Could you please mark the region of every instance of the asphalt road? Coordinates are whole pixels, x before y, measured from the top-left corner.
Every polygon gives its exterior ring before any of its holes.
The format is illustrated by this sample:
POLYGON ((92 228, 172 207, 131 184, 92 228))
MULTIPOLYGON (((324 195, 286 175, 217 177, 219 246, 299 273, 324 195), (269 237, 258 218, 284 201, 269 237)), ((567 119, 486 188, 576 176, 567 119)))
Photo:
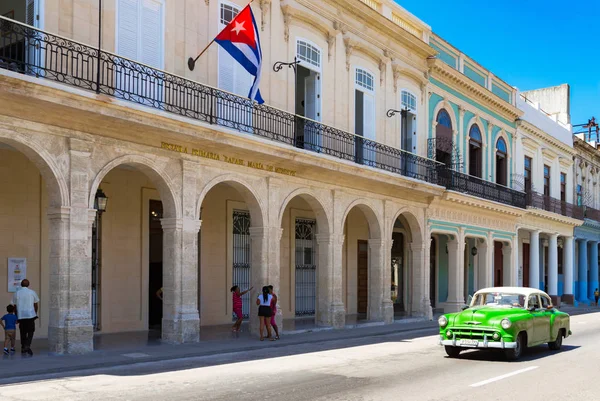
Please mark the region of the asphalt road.
POLYGON ((158 363, 148 363, 90 371, 68 372, 23 380, 19 383, 0 386, 0 400, 283 400, 287 401, 308 400, 346 401, 387 400, 479 400, 597 400, 598 390, 595 386, 600 372, 600 313, 571 317, 572 336, 566 339, 560 352, 551 351, 545 346, 533 348, 519 362, 507 362, 501 353, 476 350, 462 353, 460 359, 449 359, 437 342, 437 337, 420 333, 402 334, 280 348, 268 353, 261 351, 194 358, 158 363))

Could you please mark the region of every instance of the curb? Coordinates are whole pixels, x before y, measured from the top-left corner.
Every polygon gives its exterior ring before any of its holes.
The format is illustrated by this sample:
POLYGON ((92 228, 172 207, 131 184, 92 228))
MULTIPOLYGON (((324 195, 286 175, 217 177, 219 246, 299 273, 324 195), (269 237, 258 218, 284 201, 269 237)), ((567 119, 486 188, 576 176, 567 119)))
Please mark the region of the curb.
MULTIPOLYGON (((3 372, 0 378, 0 382, 13 378, 24 378, 33 376, 48 375, 59 373, 66 373, 86 370, 125 366, 143 363, 149 363, 182 359, 208 357, 218 355, 254 351, 265 349, 282 348, 287 346, 305 344, 311 341, 305 339, 286 342, 280 342, 267 346, 258 344, 256 345, 243 347, 233 350, 227 350, 209 351, 197 353, 191 352, 187 355, 157 356, 151 356, 119 361, 103 362, 97 362, 71 366, 56 367, 45 369, 33 370, 29 370, 25 372, 3 372)), ((326 343, 335 341, 382 336, 398 333, 403 333, 415 331, 432 330, 437 330, 437 322, 432 321, 430 326, 407 328, 396 328, 393 330, 388 330, 375 333, 353 333, 350 335, 327 339, 319 340, 318 343, 326 343)), ((397 323, 386 326, 402 326, 404 323, 397 323)), ((62 358, 62 355, 57 355, 56 358, 62 358)))

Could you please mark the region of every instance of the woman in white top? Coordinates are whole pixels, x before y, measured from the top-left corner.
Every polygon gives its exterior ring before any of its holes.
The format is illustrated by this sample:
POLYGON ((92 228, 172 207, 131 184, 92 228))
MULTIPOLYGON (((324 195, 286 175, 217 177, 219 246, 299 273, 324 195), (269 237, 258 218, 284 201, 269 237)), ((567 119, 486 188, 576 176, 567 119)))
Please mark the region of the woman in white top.
POLYGON ((264 341, 263 332, 263 328, 266 326, 268 337, 270 337, 270 341, 275 341, 275 339, 271 337, 271 331, 270 320, 272 312, 271 303, 273 296, 270 292, 268 287, 264 286, 262 289, 262 294, 259 294, 255 304, 259 306, 258 314, 260 322, 260 341, 264 341))

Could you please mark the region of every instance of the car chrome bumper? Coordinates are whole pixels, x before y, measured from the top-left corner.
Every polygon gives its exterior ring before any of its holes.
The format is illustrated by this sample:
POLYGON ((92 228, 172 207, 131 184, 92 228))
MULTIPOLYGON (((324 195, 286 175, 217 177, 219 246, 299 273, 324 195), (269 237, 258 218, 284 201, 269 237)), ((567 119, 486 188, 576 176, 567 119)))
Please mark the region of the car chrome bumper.
POLYGON ((478 341, 476 346, 474 345, 460 345, 460 339, 444 340, 442 335, 440 337, 439 344, 443 346, 450 346, 459 347, 467 349, 470 348, 474 349, 481 348, 507 349, 513 349, 517 347, 517 342, 506 342, 502 339, 499 341, 488 341, 484 337, 484 341, 478 341))

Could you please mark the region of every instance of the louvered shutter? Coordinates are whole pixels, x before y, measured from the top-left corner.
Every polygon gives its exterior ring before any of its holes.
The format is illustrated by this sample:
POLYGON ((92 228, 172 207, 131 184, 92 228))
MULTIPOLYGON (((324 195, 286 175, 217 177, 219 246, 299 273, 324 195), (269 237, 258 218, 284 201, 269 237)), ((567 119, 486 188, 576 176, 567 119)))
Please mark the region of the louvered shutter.
POLYGON ((140 61, 145 64, 155 68, 162 69, 163 67, 162 53, 163 47, 163 30, 162 5, 159 1, 153 0, 142 0, 141 13, 141 50, 140 61))
POLYGON ((118 0, 118 33, 117 51, 118 55, 134 60, 138 59, 139 51, 139 15, 138 0, 118 0))
POLYGON ((375 127, 376 123, 375 118, 375 101, 373 95, 364 92, 363 100, 364 98, 364 108, 363 129, 364 137, 370 139, 375 140, 375 127))
POLYGON ((37 26, 36 23, 37 19, 36 0, 27 0, 26 3, 26 24, 32 26, 37 26))

